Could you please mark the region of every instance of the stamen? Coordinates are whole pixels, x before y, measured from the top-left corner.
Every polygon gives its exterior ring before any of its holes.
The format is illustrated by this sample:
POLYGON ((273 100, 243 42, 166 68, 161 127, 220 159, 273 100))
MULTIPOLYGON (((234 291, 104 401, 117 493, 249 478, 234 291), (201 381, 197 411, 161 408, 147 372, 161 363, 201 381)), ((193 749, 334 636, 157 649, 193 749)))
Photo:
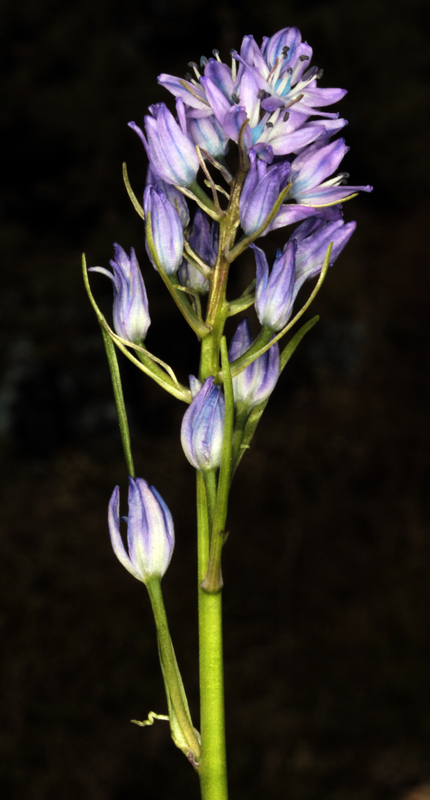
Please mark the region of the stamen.
POLYGON ((232 78, 233 82, 235 82, 237 74, 237 63, 234 57, 235 50, 231 48, 230 53, 232 60, 232 64, 231 68, 232 74, 232 78))
POLYGON ((219 51, 220 50, 214 49, 213 48, 212 52, 216 59, 217 60, 220 62, 221 62, 219 51))
POLYGON ((278 80, 281 68, 281 60, 278 56, 275 61, 275 63, 272 69, 267 78, 267 82, 271 84, 276 85, 277 80, 278 80))
POLYGON ((189 62, 188 65, 190 67, 193 69, 196 75, 197 79, 200 79, 201 76, 197 65, 196 62, 189 62))
POLYGON ((315 66, 310 68, 310 69, 303 73, 301 80, 302 82, 306 82, 319 77, 319 72, 321 72, 317 66, 315 66))
POLYGON ((200 60, 200 64, 201 68, 204 68, 208 62, 208 61, 207 57, 203 56, 201 56, 200 60))
POLYGON ((184 76, 185 80, 189 81, 190 83, 193 79, 191 73, 186 73, 184 76))

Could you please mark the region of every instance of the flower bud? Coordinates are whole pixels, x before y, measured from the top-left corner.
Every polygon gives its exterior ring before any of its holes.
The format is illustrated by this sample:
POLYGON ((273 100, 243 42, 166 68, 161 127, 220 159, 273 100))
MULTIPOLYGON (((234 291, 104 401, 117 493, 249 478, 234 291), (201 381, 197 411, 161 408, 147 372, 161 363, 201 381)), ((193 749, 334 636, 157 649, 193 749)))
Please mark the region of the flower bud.
MULTIPOLYGON (((139 135, 145 147, 148 157, 153 168, 160 178, 168 183, 185 187, 192 185, 195 181, 199 166, 199 161, 195 146, 187 132, 185 123, 180 125, 175 119, 164 103, 157 103, 149 108, 153 116, 145 116, 146 138, 141 129, 132 121, 128 125, 139 135)), ((184 119, 183 102, 179 97, 177 103, 178 115, 181 123, 184 119)))
MULTIPOLYGON (((189 243, 198 256, 206 263, 208 267, 213 267, 216 262, 218 247, 218 223, 211 223, 205 213, 199 208, 197 208, 188 238, 189 243)), ((201 294, 205 294, 209 288, 209 281, 197 268, 190 264, 184 259, 179 271, 179 277, 183 286, 201 294)))
POLYGON ((288 180, 291 168, 289 162, 268 166, 267 163, 256 157, 255 152, 250 150, 249 155, 251 162, 251 167, 246 177, 240 199, 239 206, 241 227, 247 235, 252 235, 262 225, 272 209, 281 192, 288 184, 288 180))
POLYGON ((295 268, 295 258, 297 243, 293 239, 285 246, 283 251, 278 251, 270 276, 267 260, 263 251, 255 245, 251 245, 254 251, 257 267, 255 302, 256 313, 261 324, 275 331, 279 331, 287 324, 292 311, 294 300, 295 268))
POLYGON ((107 276, 112 280, 114 293, 113 312, 113 323, 116 333, 121 337, 134 343, 140 343, 145 339, 150 323, 146 290, 134 249, 131 248, 129 258, 121 246, 115 243, 114 247, 115 253, 114 259, 109 262, 113 270, 113 274, 103 267, 91 267, 89 271, 98 272, 107 276))
MULTIPOLYGON (((279 348, 277 342, 272 347, 249 365, 232 380, 235 403, 241 404, 249 410, 263 402, 269 397, 277 382, 279 375, 279 348)), ((229 352, 230 363, 238 358, 253 344, 249 322, 246 318, 239 323, 230 345, 229 352)))
POLYGON ((149 163, 146 178, 146 186, 151 185, 160 190, 164 193, 171 204, 178 212, 184 229, 189 225, 190 219, 189 211, 186 199, 183 193, 174 186, 161 179, 149 163))
POLYGON ((194 399, 184 415, 181 428, 181 441, 184 452, 188 460, 195 468, 203 471, 219 467, 221 459, 225 409, 225 403, 224 396, 220 387, 214 384, 214 377, 207 378, 201 387, 198 379, 190 376, 190 387, 194 399))
POLYGON ((129 477, 127 532, 128 553, 123 543, 120 531, 119 500, 119 486, 115 488, 109 504, 108 521, 111 541, 114 552, 121 564, 137 579, 145 583, 153 577, 161 578, 165 573, 170 562, 174 546, 174 528, 172 516, 166 504, 156 489, 140 478, 134 479, 129 477))
POLYGON ((345 223, 342 218, 332 221, 311 217, 298 226, 291 238, 297 242, 296 261, 296 271, 294 291, 294 299, 305 281, 318 275, 321 271, 329 244, 333 245, 330 256, 329 267, 333 265, 339 255, 349 240, 356 227, 356 222, 345 223))
POLYGON ((172 275, 178 270, 183 258, 184 237, 181 219, 178 212, 161 189, 148 185, 144 193, 144 209, 147 220, 152 235, 154 252, 150 250, 147 237, 146 248, 151 262, 157 270, 159 265, 166 274, 172 275))

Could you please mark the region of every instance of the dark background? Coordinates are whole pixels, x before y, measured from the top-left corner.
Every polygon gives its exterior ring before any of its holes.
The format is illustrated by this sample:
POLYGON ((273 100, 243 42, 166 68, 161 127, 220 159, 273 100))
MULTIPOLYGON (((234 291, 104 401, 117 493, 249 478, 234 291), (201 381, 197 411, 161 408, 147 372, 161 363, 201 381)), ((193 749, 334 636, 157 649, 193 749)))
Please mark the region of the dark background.
MULTIPOLYGON (((242 2, 230 3, 101 1, 65 3, 26 0, 1 6, 3 154, 1 220, 1 381, 0 385, 2 694, 1 797, 31 800, 125 800, 199 797, 196 777, 170 741, 166 722, 141 730, 128 722, 166 709, 146 591, 121 568, 111 552, 105 519, 108 499, 116 482, 125 490, 125 474, 109 380, 98 327, 81 285, 80 254, 85 249, 90 264, 108 264, 114 242, 136 247, 150 296, 152 322, 147 346, 172 363, 183 380, 196 369, 197 349, 145 256, 142 225, 122 186, 121 162, 126 159, 136 192, 142 189, 146 165, 143 147, 126 122, 141 122, 148 103, 170 98, 155 80, 159 72, 186 73, 188 63, 218 47, 225 60, 244 34, 271 35, 283 26, 298 24, 325 73, 321 85, 346 87, 350 92, 339 108, 350 123, 345 133, 351 151, 344 162, 354 184, 372 183, 375 191, 345 205, 346 219, 358 219, 357 232, 329 276, 313 311, 322 315, 285 372, 235 482, 224 561, 227 724, 232 798, 284 800, 399 800, 410 787, 430 781, 430 679, 428 482, 429 458, 427 329, 428 325, 428 31, 425 2, 242 2)), ((185 462, 177 436, 184 407, 123 363, 137 471, 159 489, 175 516, 177 544, 172 565, 163 583, 175 646, 197 723, 194 474, 185 462)), ((108 312, 111 303, 109 282, 94 275, 93 289, 108 312)), ((266 240, 272 249, 286 239, 282 232, 266 240)))

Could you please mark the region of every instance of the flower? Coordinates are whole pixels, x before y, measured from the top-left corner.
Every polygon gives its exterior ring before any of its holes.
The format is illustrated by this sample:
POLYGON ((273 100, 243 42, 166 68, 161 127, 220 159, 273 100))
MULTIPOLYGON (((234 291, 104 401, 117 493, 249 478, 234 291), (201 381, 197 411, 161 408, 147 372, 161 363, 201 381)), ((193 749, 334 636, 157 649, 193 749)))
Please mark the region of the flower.
POLYGON ((146 247, 150 260, 156 269, 161 268, 167 275, 173 275, 178 269, 183 257, 184 237, 181 218, 177 210, 169 201, 162 189, 149 184, 144 191, 144 209, 146 217, 147 229, 146 247), (152 247, 148 244, 148 232, 152 235, 152 247))
POLYGON ((291 165, 291 173, 292 187, 289 194, 300 204, 316 207, 334 203, 338 203, 357 191, 372 192, 372 186, 342 186, 338 185, 349 175, 341 173, 334 178, 327 179, 338 167, 342 159, 349 149, 345 144, 344 138, 340 139, 320 147, 317 143, 307 148, 298 156, 294 160, 291 165))
POLYGON ((141 478, 134 479, 129 477, 127 533, 128 553, 124 546, 120 531, 119 502, 120 497, 119 486, 115 488, 109 503, 108 520, 111 541, 114 552, 121 564, 137 579, 145 583, 152 578, 161 578, 165 573, 170 562, 174 546, 174 528, 172 516, 166 504, 156 489, 141 478))
POLYGON ((179 124, 175 119, 164 103, 158 103, 149 107, 152 116, 146 115, 145 120, 146 137, 134 121, 128 125, 138 134, 143 143, 152 167, 161 179, 170 184, 186 187, 192 185, 195 181, 199 166, 199 161, 195 146, 186 130, 185 114, 182 101, 179 97, 177 104, 179 124))
POLYGON ((109 263, 113 270, 113 274, 108 270, 102 267, 91 267, 89 271, 101 273, 110 278, 113 284, 114 297, 113 306, 113 322, 116 333, 122 338, 137 344, 145 339, 150 323, 146 290, 134 249, 131 248, 129 258, 121 246, 115 243, 114 247, 115 253, 114 258, 109 263))
POLYGON ((164 193, 171 204, 178 212, 184 229, 188 226, 190 219, 189 211, 186 199, 183 193, 173 185, 161 179, 149 163, 146 178, 146 187, 151 185, 160 190, 164 193))
POLYGON ((333 221, 329 221, 315 217, 306 220, 297 227, 290 239, 297 243, 295 281, 293 293, 294 300, 299 290, 305 281, 318 275, 321 271, 329 244, 333 244, 329 263, 329 267, 333 265, 339 255, 349 240, 356 227, 356 222, 345 223, 341 218, 333 221))
POLYGON ((221 459, 225 409, 225 399, 220 387, 214 384, 214 380, 212 376, 206 379, 202 386, 194 376, 190 376, 190 387, 194 399, 185 413, 181 428, 181 441, 184 452, 188 460, 194 468, 203 471, 219 467, 221 459))
MULTIPOLYGON (((316 67, 308 68, 312 54, 311 46, 302 42, 300 31, 295 27, 283 29, 269 39, 265 37, 260 50, 252 36, 245 36, 239 53, 233 50, 231 67, 221 61, 215 50, 215 58, 202 59, 203 75, 194 64, 195 78, 188 74, 185 79, 162 73, 157 80, 185 104, 189 130, 190 120, 215 119, 227 137, 237 142, 240 128, 245 120, 249 119, 249 126, 245 132, 244 143, 247 148, 254 147, 257 152, 269 144, 275 155, 291 154, 315 140, 326 131, 326 120, 330 123, 338 118, 338 113, 322 111, 318 108, 337 102, 347 93, 342 89, 318 88, 316 83, 323 73, 316 67), (310 116, 317 116, 324 119, 308 122, 310 116)), ((337 123, 341 128, 347 122, 343 120, 337 123)))
POLYGON ((255 255, 257 267, 255 302, 255 308, 260 323, 274 331, 280 331, 287 323, 292 311, 294 299, 295 267, 295 258, 297 243, 293 240, 288 242, 283 251, 278 251, 270 276, 267 259, 263 251, 255 245, 251 245, 255 255))
POLYGON ((255 152, 252 148, 249 153, 251 166, 244 183, 239 202, 240 218, 241 227, 247 235, 251 235, 260 228, 272 209, 281 191, 287 186, 290 172, 290 163, 286 161, 270 166, 264 161, 257 159, 255 152))
MULTIPOLYGON (((216 262, 218 246, 218 224, 214 222, 211 224, 206 214, 198 207, 195 213, 191 230, 188 236, 188 241, 190 245, 199 257, 205 262, 208 267, 213 267, 216 262)), ((209 280, 193 265, 184 259, 178 273, 182 285, 187 287, 193 291, 204 295, 209 290, 209 280)))
MULTIPOLYGON (((273 346, 232 379, 235 404, 241 404, 248 410, 262 403, 269 397, 277 382, 279 375, 279 348, 277 342, 273 346)), ((240 356, 253 344, 249 322, 246 318, 239 322, 229 348, 229 361, 232 362, 240 356)))
POLYGON ((287 323, 291 315, 295 299, 303 283, 321 272, 329 244, 333 244, 328 266, 333 265, 342 250, 349 240, 356 227, 356 222, 345 223, 341 216, 333 220, 315 216, 307 219, 298 226, 283 249, 278 251, 270 276, 267 260, 263 251, 255 245, 251 245, 254 251, 257 267, 255 306, 256 312, 261 324, 275 331, 281 330, 287 323))

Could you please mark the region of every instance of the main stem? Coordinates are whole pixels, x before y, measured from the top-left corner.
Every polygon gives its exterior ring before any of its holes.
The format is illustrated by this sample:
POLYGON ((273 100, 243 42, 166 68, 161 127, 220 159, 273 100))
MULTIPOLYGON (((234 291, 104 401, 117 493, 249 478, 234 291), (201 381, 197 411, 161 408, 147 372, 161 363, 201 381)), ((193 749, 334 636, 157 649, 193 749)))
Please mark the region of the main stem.
POLYGON ((225 735, 223 661, 222 622, 222 593, 208 594, 200 586, 206 574, 209 555, 209 538, 208 501, 202 475, 197 472, 198 548, 198 590, 199 636, 200 702, 201 751, 199 772, 202 800, 228 800, 225 735))
MULTIPOLYGON (((225 733, 222 626, 222 591, 209 592, 201 587, 208 571, 211 531, 213 520, 209 518, 215 513, 216 484, 214 474, 208 475, 205 483, 202 476, 198 471, 197 480, 198 557, 199 662, 200 678, 200 708, 201 752, 199 772, 201 787, 202 800, 228 800, 225 733)), ((242 164, 232 185, 229 204, 219 224, 219 240, 217 260, 211 277, 206 318, 205 323, 211 332, 202 339, 199 377, 202 382, 211 375, 217 375, 220 368, 220 349, 224 326, 228 313, 228 304, 226 300, 226 290, 230 263, 225 255, 233 246, 239 223, 239 199, 249 164, 242 164)), ((215 530, 215 535, 222 534, 223 530, 215 530)), ((225 506, 228 498, 224 498, 225 506)))

